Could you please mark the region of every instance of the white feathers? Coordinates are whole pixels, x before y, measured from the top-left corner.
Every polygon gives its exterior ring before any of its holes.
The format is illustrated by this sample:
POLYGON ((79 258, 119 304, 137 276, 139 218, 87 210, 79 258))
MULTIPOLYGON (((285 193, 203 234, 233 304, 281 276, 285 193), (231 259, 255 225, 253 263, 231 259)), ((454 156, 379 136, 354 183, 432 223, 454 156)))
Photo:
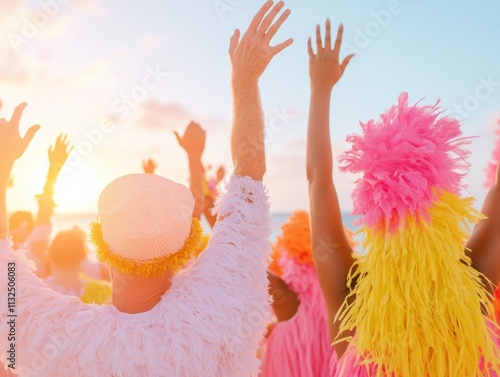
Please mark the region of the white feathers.
MULTIPOLYGON (((148 312, 133 315, 121 313, 114 307, 83 304, 79 299, 61 295, 47 288, 32 272, 29 262, 21 252, 12 252, 7 241, 0 239, 0 282, 7 282, 7 261, 17 261, 17 361, 20 375, 44 377, 71 376, 113 376, 117 377, 136 376, 194 376, 224 376, 233 377, 257 375, 259 363, 255 355, 269 318, 266 268, 270 253, 269 235, 270 229, 268 199, 262 183, 246 178, 232 177, 228 185, 228 191, 217 204, 216 210, 222 218, 216 225, 209 245, 192 267, 179 273, 159 304, 148 312)), ((6 324, 7 292, 4 288, 0 292, 0 317, 1 361, 5 363, 7 328, 6 324)))

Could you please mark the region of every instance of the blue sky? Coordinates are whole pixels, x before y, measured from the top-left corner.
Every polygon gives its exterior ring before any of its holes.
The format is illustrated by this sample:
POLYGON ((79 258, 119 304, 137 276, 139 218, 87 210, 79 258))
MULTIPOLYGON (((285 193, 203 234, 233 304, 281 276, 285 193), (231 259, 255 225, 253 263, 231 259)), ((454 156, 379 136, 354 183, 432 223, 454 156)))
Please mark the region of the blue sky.
MULTIPOLYGON (((142 158, 153 157, 159 164, 158 173, 181 182, 187 182, 187 159, 176 143, 171 131, 180 130, 193 118, 207 129, 207 148, 204 158, 206 164, 230 166, 229 137, 231 118, 230 68, 227 51, 229 37, 236 27, 244 30, 263 1, 233 0, 149 1, 73 0, 12 1, 0 3, 0 99, 4 102, 3 115, 8 114, 19 101, 29 101, 25 123, 39 123, 43 127, 34 144, 15 167, 15 185, 9 194, 13 209, 34 209, 33 195, 41 190, 47 165, 46 150, 59 132, 66 131, 82 153, 72 156, 71 167, 57 188, 60 212, 93 211, 99 193, 108 182, 120 175, 140 171, 142 158), (54 11, 44 26, 16 49, 11 42, 14 34, 22 37, 25 23, 50 8, 54 11), (88 144, 83 131, 92 134, 106 117, 114 120, 112 130, 88 144), (153 90, 137 90, 151 71, 165 72, 153 90), (116 112, 124 96, 131 96, 135 89, 136 99, 126 112, 116 112)), ((274 211, 287 211, 307 207, 307 187, 305 173, 305 141, 309 95, 308 66, 306 43, 315 26, 329 17, 333 24, 344 23, 345 53, 353 51, 357 53, 333 94, 331 129, 335 156, 348 147, 344 141, 347 134, 359 131, 359 123, 377 116, 395 103, 400 92, 407 91, 415 102, 424 96, 429 104, 440 98, 442 105, 464 119, 463 130, 466 136, 479 136, 472 144, 471 170, 467 180, 470 194, 483 199, 484 169, 493 149, 496 119, 500 116, 500 50, 498 46, 500 3, 494 0, 463 2, 419 0, 307 1, 290 0, 286 3, 293 13, 275 39, 276 43, 293 36, 295 43, 276 58, 261 79, 262 101, 266 117, 268 160, 267 181, 274 211)), ((334 172, 342 208, 348 212, 352 207, 349 195, 355 177, 334 172)))

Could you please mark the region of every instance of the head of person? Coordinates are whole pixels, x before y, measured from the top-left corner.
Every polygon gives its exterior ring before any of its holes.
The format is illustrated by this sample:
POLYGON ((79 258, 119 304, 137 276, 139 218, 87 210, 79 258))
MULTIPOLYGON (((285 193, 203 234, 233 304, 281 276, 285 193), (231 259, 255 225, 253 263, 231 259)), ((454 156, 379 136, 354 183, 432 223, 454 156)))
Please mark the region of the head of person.
POLYGON ((488 294, 481 282, 480 274, 472 267, 470 258, 465 255, 464 244, 470 233, 470 225, 478 221, 480 214, 473 207, 474 198, 461 197, 462 179, 468 168, 467 158, 470 153, 464 148, 471 140, 463 137, 458 120, 444 115, 437 105, 410 104, 407 93, 401 93, 398 103, 378 119, 362 124, 362 134, 348 136, 353 147, 341 156, 342 170, 363 175, 357 180, 353 195, 354 213, 360 216, 366 252, 358 256, 349 278, 357 281, 350 295, 354 302, 341 308, 340 332, 356 328, 356 336, 347 352, 367 363, 372 363, 390 375, 405 376, 421 376, 482 375, 479 365, 499 365, 499 355, 481 309, 491 306, 488 294))
POLYGON ((59 232, 54 238, 51 243, 48 250, 48 258, 52 270, 78 270, 81 264, 86 258, 87 254, 85 238, 78 228, 59 232))
MULTIPOLYGON (((314 266, 314 259, 312 251, 312 247, 310 225, 309 216, 308 212, 301 210, 296 210, 286 222, 281 225, 281 231, 272 247, 273 251, 272 258, 272 262, 269 269, 277 275, 281 277, 283 270, 283 266, 290 261, 297 265, 314 266)), ((353 249, 357 246, 357 242, 355 241, 353 232, 345 226, 344 231, 347 240, 353 249)))
POLYGON ((12 214, 9 219, 9 228, 10 234, 14 243, 18 245, 22 244, 26 241, 33 231, 35 226, 35 222, 33 217, 30 212, 23 211, 19 211, 12 214))
POLYGON ((202 229, 199 220, 192 217, 194 206, 194 198, 187 187, 157 175, 145 174, 133 174, 121 177, 110 183, 102 192, 98 201, 98 221, 91 223, 91 242, 95 245, 98 259, 110 266, 114 289, 124 279, 130 284, 148 279, 156 279, 165 276, 171 276, 185 266, 201 242, 202 229))

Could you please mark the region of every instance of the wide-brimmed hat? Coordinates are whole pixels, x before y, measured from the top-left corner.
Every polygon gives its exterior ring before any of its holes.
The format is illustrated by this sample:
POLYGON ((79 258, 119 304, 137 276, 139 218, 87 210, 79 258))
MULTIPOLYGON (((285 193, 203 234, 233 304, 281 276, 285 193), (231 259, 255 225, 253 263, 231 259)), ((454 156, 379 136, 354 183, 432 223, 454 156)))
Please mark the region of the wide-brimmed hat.
POLYGON ((142 277, 158 276, 169 270, 176 271, 185 265, 200 242, 202 231, 199 221, 193 218, 194 199, 189 189, 185 186, 159 176, 150 174, 134 174, 121 177, 110 183, 102 192, 98 201, 99 219, 91 224, 91 241, 96 247, 99 260, 107 263, 113 268, 121 272, 142 277))

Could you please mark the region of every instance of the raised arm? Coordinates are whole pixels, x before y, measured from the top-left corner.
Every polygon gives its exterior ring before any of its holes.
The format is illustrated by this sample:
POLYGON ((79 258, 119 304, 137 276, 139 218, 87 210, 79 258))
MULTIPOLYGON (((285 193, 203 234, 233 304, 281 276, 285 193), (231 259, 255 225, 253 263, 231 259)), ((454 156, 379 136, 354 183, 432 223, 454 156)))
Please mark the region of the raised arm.
POLYGON ((269 305, 268 282, 266 270, 271 250, 269 239, 270 234, 269 207, 268 199, 262 180, 265 171, 263 129, 263 119, 257 85, 258 79, 274 55, 291 43, 291 40, 272 48, 268 44, 290 12, 287 10, 273 23, 284 4, 280 2, 272 9, 272 2, 267 2, 255 16, 246 33, 240 38, 239 30, 231 37, 229 52, 233 69, 232 78, 234 105, 234 118, 231 145, 235 171, 229 180, 226 193, 218 199, 214 211, 218 216, 209 245, 185 275, 181 274, 174 278, 171 289, 173 295, 179 289, 179 297, 191 296, 189 300, 206 304, 198 310, 208 319, 202 326, 209 326, 212 333, 218 334, 217 339, 210 342, 219 342, 222 356, 228 363, 235 364, 228 376, 258 375, 257 348, 263 336, 270 316, 269 305))
POLYGON ((272 8, 272 1, 267 1, 253 19, 245 34, 240 38, 240 31, 236 30, 230 41, 229 53, 232 67, 232 75, 231 80, 233 95, 233 126, 231 138, 231 149, 232 157, 235 168, 234 174, 238 176, 247 176, 257 181, 261 181, 266 170, 264 140, 264 123, 258 87, 258 80, 274 56, 291 44, 294 40, 290 39, 275 46, 270 46, 270 42, 290 13, 288 9, 283 12, 276 22, 272 22, 285 4, 281 1, 272 8))
POLYGON ((39 208, 37 216, 37 226, 40 226, 50 224, 53 213, 54 207, 53 194, 54 196, 55 186, 60 172, 73 148, 71 147, 66 134, 61 133, 56 140, 54 144, 48 149, 49 167, 47 174, 46 181, 41 195, 38 195, 39 208))
POLYGON ((500 283, 500 182, 500 164, 498 164, 496 174, 496 180, 489 190, 485 198, 481 211, 487 218, 478 222, 466 246, 471 251, 470 254, 474 267, 488 278, 494 284, 494 288, 486 285, 490 292, 494 291, 496 286, 500 283))
POLYGON ((185 130, 184 135, 180 136, 177 132, 174 132, 179 144, 187 153, 189 162, 190 180, 190 189, 195 199, 195 204, 193 212, 193 217, 200 220, 205 206, 205 198, 202 185, 203 183, 203 168, 201 160, 205 146, 206 134, 199 124, 194 122, 190 122, 185 130))
MULTIPOLYGON (((231 141, 231 149, 235 170, 234 174, 238 176, 248 176, 255 180, 261 181, 266 171, 264 137, 264 122, 259 94, 258 83, 259 78, 273 57, 294 41, 289 39, 272 48, 269 43, 289 14, 290 10, 285 10, 277 21, 271 26, 274 19, 285 4, 280 2, 264 17, 271 7, 272 3, 268 1, 254 18, 245 34, 240 38, 240 33, 237 29, 231 39, 229 52, 233 69, 231 81, 233 90, 233 127, 231 141)), ((288 319, 290 310, 277 296, 277 292, 287 292, 293 297, 293 293, 285 285, 281 284, 278 278, 268 275, 270 287, 270 292, 273 296, 273 306, 280 319, 288 319)), ((294 303, 298 306, 296 296, 294 300, 285 300, 289 304, 294 303)))
MULTIPOLYGON (((307 141, 307 174, 309 185, 310 217, 313 252, 317 271, 327 307, 330 327, 330 335, 332 340, 338 336, 338 324, 334 323, 334 319, 348 292, 346 285, 348 272, 353 263, 352 250, 345 236, 337 194, 333 183, 332 174, 333 168, 329 126, 329 113, 331 93, 334 86, 340 79, 353 55, 348 56, 340 64, 339 57, 342 39, 343 25, 339 27, 337 38, 332 50, 331 41, 330 23, 328 19, 326 23, 326 33, 324 46, 321 37, 320 25, 316 29, 316 43, 317 53, 314 54, 310 37, 308 42, 309 62, 309 69, 311 84, 311 94, 307 141)), ((346 344, 337 344, 335 348, 339 358, 345 348, 346 344)))
POLYGON ((28 130, 23 138, 20 137, 19 128, 20 119, 27 104, 22 102, 15 110, 9 122, 5 118, 0 119, 0 149, 1 153, 0 166, 0 239, 6 239, 8 236, 8 225, 6 201, 6 192, 11 171, 14 163, 24 152, 40 126, 32 126, 28 130))

